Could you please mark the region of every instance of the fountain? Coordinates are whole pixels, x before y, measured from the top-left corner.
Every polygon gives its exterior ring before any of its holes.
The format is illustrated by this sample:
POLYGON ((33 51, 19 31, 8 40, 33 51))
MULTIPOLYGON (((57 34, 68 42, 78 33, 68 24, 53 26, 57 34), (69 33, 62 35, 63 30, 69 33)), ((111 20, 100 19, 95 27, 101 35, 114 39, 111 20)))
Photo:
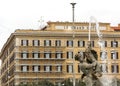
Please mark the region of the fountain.
POLYGON ((98 56, 96 51, 91 48, 91 43, 90 36, 91 38, 90 34, 91 36, 90 30, 91 32, 91 24, 93 20, 95 22, 97 35, 99 40, 98 41, 98 45, 100 46, 101 52, 101 58, 104 62, 104 65, 102 65, 103 66, 102 68, 104 69, 102 69, 106 74, 107 72, 107 53, 104 46, 104 42, 102 38, 102 34, 100 32, 99 28, 99 24, 95 18, 94 17, 90 17, 89 27, 89 31, 88 40, 89 38, 88 43, 88 45, 85 51, 85 56, 84 56, 80 53, 76 54, 75 56, 75 60, 78 60, 80 62, 80 66, 81 70, 83 73, 81 77, 81 78, 86 85, 87 86, 117 86, 117 80, 114 76, 113 78, 105 77, 102 73, 101 69, 101 65, 100 65, 97 61, 98 56))

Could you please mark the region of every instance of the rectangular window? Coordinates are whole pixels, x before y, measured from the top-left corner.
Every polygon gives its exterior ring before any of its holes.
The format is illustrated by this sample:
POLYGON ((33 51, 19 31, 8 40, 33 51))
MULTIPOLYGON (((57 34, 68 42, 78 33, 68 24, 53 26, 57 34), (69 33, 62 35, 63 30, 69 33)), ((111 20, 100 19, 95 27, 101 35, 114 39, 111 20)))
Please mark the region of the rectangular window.
POLYGON ((33 40, 33 46, 39 46, 39 40, 33 40))
POLYGON ((103 47, 107 47, 107 41, 103 41, 103 47))
POLYGON ((21 45, 24 46, 28 46, 28 40, 21 40, 21 45))
POLYGON ((67 43, 67 47, 73 47, 73 41, 72 40, 68 40, 67 43))
POLYGON ((94 41, 91 41, 91 47, 94 47, 94 41))
POLYGON ((112 73, 119 73, 119 68, 118 64, 113 64, 112 63, 111 68, 112 73))
POLYGON ((29 71, 29 66, 25 65, 23 66, 21 66, 21 70, 22 72, 26 72, 29 71))
POLYGON ((61 59, 62 57, 62 52, 57 51, 56 53, 56 57, 57 59, 61 59))
POLYGON ((118 47, 118 41, 114 40, 115 41, 111 41, 111 47, 118 47))
POLYGON ((34 66, 33 67, 33 71, 36 72, 40 71, 40 66, 36 65, 34 66))
POLYGON ((21 58, 25 59, 28 58, 28 52, 27 51, 23 51, 21 54, 21 58))
POLYGON ((52 70, 52 66, 46 65, 48 66, 44 66, 44 71, 47 72, 51 72, 52 70))
POLYGON ((56 40, 55 42, 55 46, 61 46, 61 41, 60 40, 56 40))
POLYGON ((78 43, 78 47, 85 47, 85 41, 79 40, 78 43))
POLYGON ((44 40, 44 46, 51 46, 51 40, 44 40))
POLYGON ((73 52, 72 51, 68 51, 67 53, 67 57, 68 59, 72 59, 73 57, 73 52))
POLYGON ((102 52, 101 50, 100 55, 101 60, 103 60, 107 59, 107 52, 103 51, 102 52))
POLYGON ((40 53, 38 52, 33 52, 33 58, 38 59, 36 58, 40 58, 40 53))
POLYGON ((103 73, 107 73, 108 71, 108 69, 107 64, 103 63, 102 65, 101 63, 101 70, 103 73))
POLYGON ((111 54, 111 59, 115 59, 113 60, 118 59, 118 52, 114 51, 112 51, 111 54))
POLYGON ((67 65, 67 72, 69 73, 73 73, 73 65, 67 65))
POLYGON ((62 65, 59 65, 57 66, 56 67, 57 72, 62 72, 62 65))
POLYGON ((45 52, 44 54, 44 58, 48 59, 51 58, 51 53, 49 52, 45 52))

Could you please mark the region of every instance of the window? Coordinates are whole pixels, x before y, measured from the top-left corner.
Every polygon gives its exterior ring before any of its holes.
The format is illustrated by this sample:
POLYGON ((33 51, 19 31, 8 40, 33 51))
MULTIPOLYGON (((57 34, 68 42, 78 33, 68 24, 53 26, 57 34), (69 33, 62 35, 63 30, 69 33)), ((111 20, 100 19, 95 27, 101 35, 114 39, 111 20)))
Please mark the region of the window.
POLYGON ((103 47, 107 47, 107 41, 103 41, 103 47))
POLYGON ((9 60, 9 64, 13 62, 15 58, 15 54, 13 54, 9 60))
POLYGON ((61 46, 61 41, 60 40, 56 40, 55 42, 55 46, 61 46))
POLYGON ((94 47, 94 41, 91 41, 91 47, 94 47))
POLYGON ((80 64, 78 64, 78 73, 80 73, 80 64))
POLYGON ((67 47, 73 47, 73 41, 72 40, 68 40, 67 43, 67 47))
POLYGON ((44 71, 47 72, 51 72, 52 70, 52 66, 46 65, 48 66, 44 66, 44 71))
POLYGON ((56 53, 56 57, 57 59, 61 59, 62 57, 62 52, 57 51, 56 53))
POLYGON ((78 40, 78 47, 85 47, 85 41, 80 40, 79 42, 78 40))
POLYGON ((101 63, 101 70, 103 73, 107 73, 108 71, 108 69, 107 64, 103 63, 102 65, 101 63))
POLYGON ((28 46, 28 40, 21 40, 21 45, 24 46, 28 46))
POLYGON ((51 46, 51 40, 44 40, 44 46, 51 46))
POLYGON ((100 55, 101 60, 103 60, 107 59, 107 52, 106 51, 102 51, 101 50, 100 55))
POLYGON ((33 71, 36 72, 40 71, 40 66, 36 65, 34 66, 33 67, 33 71))
POLYGON ((36 58, 40 58, 40 53, 38 52, 33 52, 33 58, 38 59, 36 58))
POLYGON ((111 41, 111 47, 118 47, 118 43, 115 39, 114 41, 111 41))
POLYGON ((57 72, 61 72, 62 70, 62 65, 57 65, 56 68, 57 72))
POLYGON ((102 48, 107 47, 107 41, 100 41, 99 44, 102 48))
POLYGON ((68 59, 72 59, 73 57, 73 52, 72 51, 68 51, 67 53, 67 57, 68 59))
POLYGON ((111 54, 111 59, 115 59, 113 60, 118 59, 118 52, 114 51, 112 51, 111 54))
POLYGON ((23 51, 21 54, 21 58, 25 59, 28 58, 28 52, 27 51, 23 51))
POLYGON ((113 64, 112 63, 111 68, 112 73, 119 73, 119 68, 118 64, 113 64))
POLYGON ((33 46, 39 46, 39 40, 33 40, 33 46))
POLYGON ((67 72, 69 73, 73 73, 73 65, 67 65, 67 72))
POLYGON ((45 52, 44 54, 44 58, 48 59, 51 58, 51 53, 49 52, 45 52))
POLYGON ((23 66, 21 66, 21 70, 22 72, 26 72, 29 71, 29 66, 25 65, 23 66))

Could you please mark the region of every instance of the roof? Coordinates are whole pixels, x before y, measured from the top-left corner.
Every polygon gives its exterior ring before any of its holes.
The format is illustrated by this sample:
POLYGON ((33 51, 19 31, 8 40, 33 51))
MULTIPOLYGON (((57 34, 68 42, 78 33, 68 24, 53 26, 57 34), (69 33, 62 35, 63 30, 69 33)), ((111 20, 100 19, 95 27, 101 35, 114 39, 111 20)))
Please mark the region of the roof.
POLYGON ((110 27, 115 30, 120 30, 120 27, 110 27))

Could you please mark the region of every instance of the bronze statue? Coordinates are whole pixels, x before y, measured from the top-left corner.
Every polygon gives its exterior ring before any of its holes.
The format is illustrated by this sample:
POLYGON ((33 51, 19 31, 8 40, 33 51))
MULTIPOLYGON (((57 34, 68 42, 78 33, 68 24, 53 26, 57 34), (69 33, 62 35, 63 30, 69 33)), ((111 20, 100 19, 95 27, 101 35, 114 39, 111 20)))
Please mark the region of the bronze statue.
POLYGON ((100 65, 97 61, 98 55, 97 57, 97 53, 94 49, 93 51, 90 46, 91 46, 89 41, 88 44, 88 45, 85 51, 84 55, 83 55, 80 53, 76 54, 75 56, 75 60, 78 60, 80 62, 80 66, 81 70, 83 73, 81 77, 81 78, 83 81, 84 83, 85 81, 86 86, 101 86, 100 82, 99 82, 98 78, 102 76, 100 65))

